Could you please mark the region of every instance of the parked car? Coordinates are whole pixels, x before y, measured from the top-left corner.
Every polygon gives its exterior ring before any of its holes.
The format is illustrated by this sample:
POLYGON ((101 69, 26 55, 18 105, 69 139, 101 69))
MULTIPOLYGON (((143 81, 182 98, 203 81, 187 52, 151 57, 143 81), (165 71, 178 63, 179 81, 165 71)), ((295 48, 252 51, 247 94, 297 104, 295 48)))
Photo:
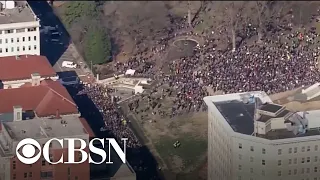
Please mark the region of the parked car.
POLYGON ((67 61, 63 61, 62 63, 62 67, 73 68, 77 68, 77 64, 73 63, 75 62, 67 61))

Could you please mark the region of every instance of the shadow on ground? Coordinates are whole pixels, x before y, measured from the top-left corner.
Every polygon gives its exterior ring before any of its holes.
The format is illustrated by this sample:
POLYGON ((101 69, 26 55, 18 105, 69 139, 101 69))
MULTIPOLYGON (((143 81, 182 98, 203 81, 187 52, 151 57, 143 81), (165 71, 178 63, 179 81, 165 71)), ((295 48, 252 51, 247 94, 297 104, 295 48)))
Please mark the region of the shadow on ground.
POLYGON ((40 20, 41 30, 45 27, 58 27, 58 31, 62 33, 63 34, 59 37, 58 41, 52 41, 53 37, 51 37, 50 33, 48 34, 41 33, 40 36, 40 47, 41 55, 46 56, 52 65, 55 65, 60 58, 67 49, 68 46, 70 42, 70 37, 65 28, 59 19, 54 13, 53 10, 49 4, 45 1, 28 1, 29 4, 32 9, 36 15, 40 20))

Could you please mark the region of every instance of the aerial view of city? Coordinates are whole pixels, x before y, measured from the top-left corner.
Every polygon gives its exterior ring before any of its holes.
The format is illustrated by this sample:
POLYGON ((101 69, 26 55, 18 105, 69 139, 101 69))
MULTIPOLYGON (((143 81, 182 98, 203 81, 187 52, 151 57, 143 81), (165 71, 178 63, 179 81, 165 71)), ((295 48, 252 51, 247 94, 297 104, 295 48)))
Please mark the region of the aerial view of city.
POLYGON ((320 2, 314 1, 129 1, 18 1, 6 0, 0 2, 0 180, 271 180, 320 180, 320 110, 320 2))

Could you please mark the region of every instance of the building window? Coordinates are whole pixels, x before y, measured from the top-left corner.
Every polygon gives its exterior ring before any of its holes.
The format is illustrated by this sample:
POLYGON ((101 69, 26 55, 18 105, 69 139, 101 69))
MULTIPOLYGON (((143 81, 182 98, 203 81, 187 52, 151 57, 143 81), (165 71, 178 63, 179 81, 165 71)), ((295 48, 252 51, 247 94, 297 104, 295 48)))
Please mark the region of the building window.
POLYGON ((314 167, 314 172, 318 172, 318 167, 314 167))
POLYGON ((294 158, 294 164, 297 164, 297 158, 294 158))
POLYGON ((307 157, 307 161, 306 159, 307 163, 310 163, 310 157, 307 157))
POLYGON ((2 53, 2 48, 0 48, 0 53, 2 53))
POLYGON ((292 148, 289 148, 288 153, 291 154, 292 152, 292 148))
POLYGON ((28 40, 29 41, 31 41, 31 37, 29 35, 28 40))
POLYGON ((278 171, 278 176, 281 176, 282 173, 280 172, 282 171, 278 171))
POLYGON ((25 42, 25 37, 22 37, 22 41, 25 42))
POLYGON ((42 162, 42 166, 45 166, 46 164, 46 162, 43 158, 42 162))
POLYGON ((253 162, 254 159, 252 158, 254 157, 250 157, 250 162, 253 162))
POLYGON ((29 172, 29 176, 31 179, 32 175, 32 172, 29 172))
POLYGON ((24 178, 27 178, 27 173, 24 173, 24 178))
MULTIPOLYGON (((242 170, 242 166, 240 165, 238 165, 238 170, 242 170)), ((68 168, 68 175, 70 175, 69 170, 68 168)))
POLYGON ((253 168, 250 168, 250 172, 253 173, 253 168))
POLYGON ((34 28, 28 28, 28 32, 36 31, 36 30, 35 26, 34 28))
POLYGON ((304 168, 301 169, 301 174, 304 174, 304 168))
POLYGON ((5 39, 5 43, 8 43, 8 39, 5 39))
POLYGON ((281 155, 282 153, 282 149, 278 149, 278 155, 281 155))
POLYGON ((31 50, 31 46, 29 44, 28 48, 29 52, 31 50))
POLYGON ((307 146, 307 150, 309 153, 310 149, 310 146, 307 146))
POLYGON ((24 45, 22 50, 25 51, 25 47, 24 45))
POLYGON ((16 178, 16 174, 13 174, 12 178, 15 180, 16 178))
POLYGON ((17 49, 18 53, 20 50, 18 46, 17 49))
POLYGON ((288 175, 291 175, 292 174, 292 170, 288 170, 288 175))
POLYGON ((297 147, 294 148, 294 153, 297 153, 297 147))
POLYGON ((242 145, 243 144, 239 143, 239 149, 242 149, 242 145))
POLYGON ((281 160, 278 160, 278 166, 281 166, 281 162, 282 164, 281 160))
POLYGON ((34 50, 38 49, 37 48, 36 44, 35 46, 34 44, 34 50))
POLYGON ((310 168, 306 168, 306 173, 310 173, 310 168))
POLYGON ((11 52, 14 52, 14 47, 11 47, 11 52))
POLYGON ((13 31, 12 29, 10 30, 5 30, 5 34, 9 34, 14 32, 13 31))
POLYGON ((265 171, 263 169, 261 173, 263 177, 264 175, 265 177, 265 171))
POLYGON ((14 39, 12 37, 11 39, 11 43, 14 43, 14 39))
POLYGON ((301 161, 301 163, 305 163, 305 158, 302 158, 301 161))
POLYGON ((317 151, 318 151, 318 145, 315 145, 314 150, 317 151))
POLYGON ((16 161, 13 161, 13 168, 15 171, 16 167, 16 161))
POLYGON ((41 172, 40 174, 42 179, 43 178, 52 178, 53 177, 53 173, 50 171, 46 172, 41 172))
POLYGON ((265 165, 265 160, 262 160, 262 165, 265 165))
POLYGON ((289 165, 292 164, 292 159, 289 159, 288 162, 289 165))
POLYGON ((17 38, 17 42, 19 42, 19 38, 17 38))
POLYGON ((301 151, 304 152, 305 152, 305 147, 302 147, 301 151))
POLYGON ((252 151, 254 151, 254 147, 252 146, 250 146, 250 151, 254 152, 252 151))
POLYGON ((23 29, 16 29, 16 33, 18 33, 25 32, 25 28, 21 28, 23 29))
POLYGON ((37 36, 34 36, 34 41, 38 40, 37 39, 37 36))
POLYGON ((314 158, 314 162, 317 162, 318 160, 318 156, 315 156, 314 158))
POLYGON ((0 39, 0 44, 2 44, 2 39, 0 39))
POLYGON ((243 159, 242 158, 242 155, 240 153, 239 155, 239 160, 243 159))
POLYGON ((266 151, 263 147, 262 150, 262 154, 266 154, 266 151))
POLYGON ((8 48, 6 48, 5 51, 8 52, 8 48))
POLYGON ((297 173, 297 169, 294 169, 293 174, 296 175, 297 173))

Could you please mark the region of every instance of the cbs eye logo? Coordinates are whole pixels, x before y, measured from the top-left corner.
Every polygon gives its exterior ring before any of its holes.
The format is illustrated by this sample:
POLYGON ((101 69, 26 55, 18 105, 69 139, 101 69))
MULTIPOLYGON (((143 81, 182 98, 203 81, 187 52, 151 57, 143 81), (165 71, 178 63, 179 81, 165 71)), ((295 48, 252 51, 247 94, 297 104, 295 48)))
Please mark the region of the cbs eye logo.
POLYGON ((16 151, 16 155, 21 162, 25 164, 32 164, 36 162, 40 159, 41 153, 41 147, 39 143, 35 140, 30 138, 25 138, 27 139, 24 139, 17 144, 16 151), (36 151, 35 147, 36 148, 40 151, 39 152, 37 155, 35 155, 36 151), (20 154, 19 150, 21 147, 21 153, 23 154, 20 154))

